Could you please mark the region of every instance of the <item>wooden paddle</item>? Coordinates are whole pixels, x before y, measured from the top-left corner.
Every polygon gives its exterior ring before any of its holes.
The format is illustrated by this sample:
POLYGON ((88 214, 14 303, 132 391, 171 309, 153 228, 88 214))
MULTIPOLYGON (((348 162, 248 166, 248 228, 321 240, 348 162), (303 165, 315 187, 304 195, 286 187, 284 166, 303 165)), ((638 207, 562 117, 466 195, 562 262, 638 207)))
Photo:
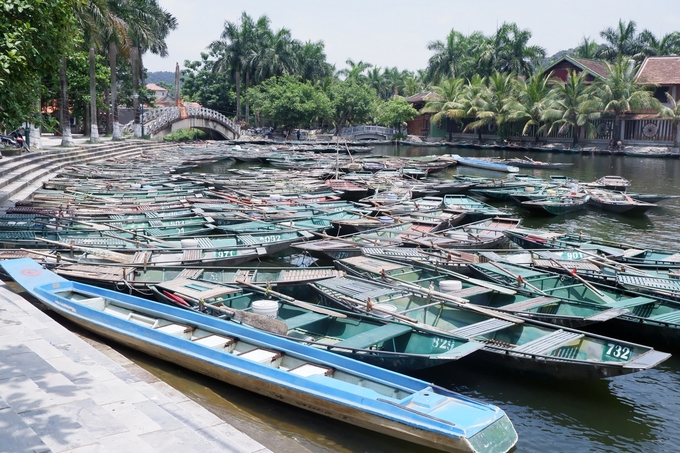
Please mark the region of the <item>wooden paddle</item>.
POLYGON ((127 264, 132 260, 132 256, 103 249, 90 247, 84 247, 73 244, 65 243, 36 237, 35 239, 39 241, 57 245, 66 249, 73 250, 77 250, 95 256, 120 263, 127 264))
POLYGON ((519 281, 520 281, 521 278, 521 282, 523 284, 544 296, 548 294, 535 286, 527 282, 522 279, 521 276, 514 274, 508 270, 499 265, 492 261, 489 261, 489 265, 490 264, 495 267, 511 276, 519 281))
POLYGON ((236 280, 235 283, 249 287, 262 292, 266 292, 291 304, 308 310, 314 312, 340 318, 345 318, 348 316, 343 313, 324 308, 314 304, 298 300, 284 294, 274 291, 270 289, 266 290, 259 286, 242 280, 236 280))
POLYGON ((154 242, 175 248, 177 248, 176 245, 167 241, 142 234, 135 231, 132 231, 110 224, 105 223, 101 225, 107 226, 113 229, 128 233, 134 236, 138 236, 151 241, 154 242))
POLYGON ((616 301, 603 293, 587 281, 576 272, 572 272, 565 266, 561 263, 553 259, 549 260, 559 267, 566 271, 572 276, 580 281, 587 287, 597 294, 601 299, 607 303, 612 303, 616 301))
MULTIPOLYGON (((207 304, 210 308, 223 313, 233 319, 244 324, 255 328, 261 330, 279 335, 286 335, 288 331, 288 326, 284 322, 256 313, 214 305, 207 304)), ((175 294, 183 299, 190 301, 199 305, 199 307, 207 305, 204 302, 183 294, 175 294)))
POLYGON ((401 282, 396 286, 402 286, 413 291, 430 294, 442 299, 453 302, 460 307, 465 308, 493 317, 516 323, 522 323, 525 321, 519 318, 509 315, 471 303, 466 299, 455 296, 451 294, 441 292, 402 282, 401 282))
POLYGON ((390 315, 397 319, 399 319, 410 323, 417 324, 420 322, 415 319, 394 312, 389 310, 386 310, 376 306, 370 307, 368 302, 366 302, 353 298, 346 296, 336 296, 340 299, 353 303, 353 304, 361 306, 361 308, 365 310, 365 312, 370 314, 371 311, 375 311, 390 315))

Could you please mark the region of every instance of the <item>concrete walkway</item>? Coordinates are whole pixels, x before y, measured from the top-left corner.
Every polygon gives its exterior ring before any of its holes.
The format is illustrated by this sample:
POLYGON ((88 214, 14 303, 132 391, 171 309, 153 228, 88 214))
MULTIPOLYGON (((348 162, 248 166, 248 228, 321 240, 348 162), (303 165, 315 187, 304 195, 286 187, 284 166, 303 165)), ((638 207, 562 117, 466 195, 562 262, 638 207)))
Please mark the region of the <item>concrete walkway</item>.
MULTIPOLYGON (((136 365, 106 345, 87 342, 61 325, 28 301, 13 292, 8 285, 0 281, 0 452, 132 452, 137 453, 156 452, 209 453, 227 452, 242 453, 269 452, 269 450, 170 386, 136 365)), ((60 136, 43 140, 43 152, 60 146, 60 136)), ((76 137, 76 146, 86 146, 87 138, 76 137)), ((10 176, 2 174, 0 184, 10 176)), ((32 191, 40 184, 34 181, 32 191)))

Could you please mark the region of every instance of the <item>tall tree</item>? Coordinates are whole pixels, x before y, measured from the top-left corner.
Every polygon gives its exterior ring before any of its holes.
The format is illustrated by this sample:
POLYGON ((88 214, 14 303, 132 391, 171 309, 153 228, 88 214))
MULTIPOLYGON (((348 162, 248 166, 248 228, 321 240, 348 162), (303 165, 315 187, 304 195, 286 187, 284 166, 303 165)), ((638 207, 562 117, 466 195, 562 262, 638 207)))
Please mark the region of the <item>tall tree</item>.
POLYGON ((549 105, 544 114, 544 119, 551 124, 547 133, 555 131, 563 135, 572 134, 573 146, 577 145, 581 130, 585 130, 587 136, 595 136, 595 127, 592 121, 600 116, 599 111, 590 99, 592 89, 585 81, 586 71, 578 73, 570 70, 565 81, 558 80, 552 92, 552 98, 549 105))
POLYGON ((600 50, 600 46, 593 40, 588 37, 584 36, 582 40, 579 44, 574 51, 574 56, 578 58, 589 59, 596 59, 600 50))
POLYGON ((509 115, 508 119, 512 122, 517 122, 523 125, 522 135, 526 135, 532 132, 537 143, 541 131, 545 130, 549 125, 544 124, 544 115, 549 105, 551 92, 551 88, 550 81, 552 73, 547 74, 542 71, 537 71, 529 80, 525 81, 520 79, 518 82, 520 86, 516 100, 511 101, 508 105, 509 115))
POLYGON ((517 87, 517 76, 513 73, 504 74, 499 72, 496 72, 488 78, 486 89, 482 90, 473 102, 476 111, 475 120, 467 125, 465 130, 475 130, 480 131, 486 128, 489 129, 496 125, 496 133, 502 140, 506 135, 505 124, 509 115, 509 105, 514 99, 517 87))
POLYGON ((619 19, 617 27, 609 27, 600 32, 600 35, 605 41, 600 50, 599 56, 607 61, 614 62, 619 56, 630 57, 635 57, 639 55, 642 47, 636 31, 637 26, 634 21, 625 22, 619 19))
POLYGON ((680 55, 680 32, 672 32, 665 35, 659 39, 651 32, 648 30, 644 30, 639 36, 641 51, 645 56, 675 56, 680 55))
MULTIPOLYGON (((241 106, 241 79, 243 75, 245 63, 249 53, 252 49, 253 45, 255 22, 247 13, 243 12, 241 16, 240 23, 225 21, 224 28, 219 41, 213 41, 209 47, 218 57, 213 70, 217 72, 224 72, 229 73, 234 82, 236 90, 236 119, 240 120, 242 115, 241 106)), ((269 20, 265 15, 261 20, 269 20)))
MULTIPOLYGON (((461 100, 464 91, 465 83, 463 79, 459 78, 449 78, 441 81, 439 85, 432 86, 433 94, 426 102, 424 106, 421 110, 422 113, 432 113, 431 121, 437 124, 446 124, 447 120, 455 121, 465 117, 467 113, 461 100)), ((451 141, 453 132, 451 127, 447 127, 449 134, 449 141, 451 141)))
POLYGON ((346 63, 349 67, 338 71, 338 76, 344 76, 346 80, 352 80, 362 82, 366 80, 366 75, 363 73, 367 70, 373 67, 373 65, 362 61, 356 62, 351 59, 347 59, 346 63))

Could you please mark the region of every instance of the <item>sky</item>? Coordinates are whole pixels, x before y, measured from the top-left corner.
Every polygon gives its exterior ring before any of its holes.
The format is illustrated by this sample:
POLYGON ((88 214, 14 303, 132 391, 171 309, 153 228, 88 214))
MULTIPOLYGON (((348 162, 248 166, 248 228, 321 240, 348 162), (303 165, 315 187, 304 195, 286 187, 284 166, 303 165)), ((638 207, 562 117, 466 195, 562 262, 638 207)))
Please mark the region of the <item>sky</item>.
POLYGON ((558 51, 576 47, 586 36, 601 44, 600 32, 608 27, 616 27, 620 19, 637 23, 638 32, 647 29, 659 38, 668 33, 680 30, 680 11, 678 0, 574 0, 559 2, 548 0, 345 0, 336 3, 319 0, 158 0, 160 6, 177 18, 178 26, 166 39, 169 55, 163 58, 147 53, 142 61, 149 72, 174 71, 176 62, 184 69, 184 60, 197 61, 210 43, 220 38, 225 22, 240 23, 240 16, 244 11, 255 20, 266 14, 269 18, 272 31, 287 27, 294 39, 301 41, 324 41, 327 60, 339 70, 346 68, 348 59, 369 63, 376 67, 415 71, 426 68, 428 60, 433 53, 427 49, 428 43, 437 40, 444 41, 452 28, 466 35, 479 30, 489 37, 504 22, 514 22, 523 30, 528 29, 533 33, 529 44, 542 46, 550 57, 558 51))

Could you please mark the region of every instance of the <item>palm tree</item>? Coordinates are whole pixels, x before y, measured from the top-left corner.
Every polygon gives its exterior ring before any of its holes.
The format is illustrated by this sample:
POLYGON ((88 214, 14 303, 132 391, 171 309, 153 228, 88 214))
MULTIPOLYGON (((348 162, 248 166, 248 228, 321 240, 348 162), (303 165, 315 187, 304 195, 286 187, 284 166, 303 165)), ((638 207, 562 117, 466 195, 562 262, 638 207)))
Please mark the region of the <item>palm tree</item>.
POLYGON ((304 80, 308 80, 314 83, 332 75, 334 72, 331 65, 326 62, 326 55, 324 51, 324 41, 319 41, 315 42, 307 41, 296 50, 298 73, 302 76, 304 80))
POLYGON ((228 72, 235 83, 236 93, 236 119, 240 121, 241 115, 241 78, 244 68, 244 62, 249 49, 253 43, 248 39, 252 39, 252 35, 251 31, 254 27, 254 21, 244 11, 241 16, 241 24, 225 21, 224 28, 219 41, 213 41, 208 47, 219 56, 213 68, 214 72, 228 72))
MULTIPOLYGON (((462 78, 449 78, 441 81, 440 84, 432 87, 434 94, 431 98, 427 100, 425 105, 421 110, 422 113, 433 113, 431 121, 435 123, 442 124, 447 120, 457 120, 467 115, 460 102, 460 98, 463 94, 465 82, 462 78)), ((449 141, 453 140, 451 135, 453 131, 451 127, 447 127, 449 134, 449 141)))
POLYGON ((428 61, 427 77, 431 82, 436 83, 443 79, 457 77, 467 78, 473 75, 477 59, 476 50, 486 38, 479 32, 475 32, 466 38, 463 34, 452 29, 447 37, 445 41, 431 41, 427 46, 428 50, 435 51, 428 61))
POLYGON ((672 32, 665 35, 660 39, 657 39, 655 35, 648 30, 645 30, 639 34, 639 40, 642 48, 641 51, 645 56, 671 56, 680 54, 680 32, 672 32))
POLYGON ((676 127, 674 138, 674 147, 679 146, 680 140, 680 104, 678 104, 674 98, 670 93, 666 93, 666 96, 669 106, 662 106, 660 113, 662 117, 672 120, 672 122, 676 127))
POLYGON ((505 136, 504 128, 505 124, 508 119, 509 110, 508 106, 514 99, 515 94, 517 90, 517 76, 513 73, 504 74, 499 72, 496 72, 488 78, 488 83, 485 89, 479 92, 478 96, 472 102, 475 106, 475 120, 467 125, 464 130, 477 130, 480 135, 482 130, 496 125, 499 138, 503 139, 505 136))
POLYGON ((546 53, 545 49, 539 46, 529 46, 528 43, 532 35, 530 30, 522 30, 514 23, 504 23, 497 32, 495 38, 497 54, 495 58, 496 62, 494 69, 503 73, 513 72, 519 76, 529 77, 533 74, 534 70, 545 57, 546 53))
POLYGON ((606 41, 601 48, 599 56, 604 59, 611 62, 615 61, 620 56, 635 57, 639 55, 642 47, 636 33, 636 23, 633 21, 625 22, 620 19, 616 28, 609 27, 600 32, 600 36, 606 41))
POLYGON ((593 40, 587 37, 583 37, 583 39, 581 42, 576 48, 574 52, 574 56, 578 58, 589 59, 596 59, 600 50, 600 45, 593 40))
MULTIPOLYGON (((470 79, 469 79, 463 90, 458 103, 462 114, 461 118, 473 119, 476 118, 479 110, 479 106, 478 99, 487 88, 487 79, 476 74, 470 79)), ((482 129, 477 127, 476 131, 480 142, 482 141, 482 129)), ((467 127, 463 131, 468 131, 471 129, 467 127)))
POLYGON ((130 56, 132 65, 133 99, 133 107, 135 114, 135 129, 134 133, 135 137, 142 137, 142 132, 139 89, 139 79, 143 74, 142 56, 147 50, 157 55, 164 57, 168 55, 167 45, 165 39, 171 30, 177 29, 177 19, 158 5, 158 0, 132 0, 131 6, 140 19, 133 22, 128 22, 128 32, 132 43, 130 56))
POLYGON ((375 90, 380 98, 385 100, 389 98, 389 90, 386 86, 386 80, 383 76, 382 68, 378 67, 373 67, 367 70, 366 79, 366 83, 375 90))
POLYGON ((636 81, 637 67, 632 65, 620 55, 615 65, 607 64, 608 76, 602 79, 598 79, 593 85, 594 102, 596 102, 603 116, 615 116, 614 138, 620 136, 620 130, 621 116, 632 111, 643 109, 652 109, 658 112, 662 109, 659 101, 653 97, 653 94, 648 87, 640 84, 636 81))
POLYGON ((537 71, 527 82, 521 80, 518 82, 520 86, 516 100, 511 101, 508 105, 509 114, 508 119, 512 122, 518 122, 523 124, 522 134, 526 136, 529 132, 533 132, 535 141, 538 142, 540 132, 544 130, 549 126, 543 123, 544 115, 549 103, 552 88, 550 82, 552 72, 547 74, 542 71, 537 71))
POLYGON ((543 119, 551 124, 547 133, 557 130, 559 134, 565 135, 571 131, 573 137, 573 146, 577 145, 581 129, 585 130, 587 136, 595 136, 595 127, 592 121, 600 116, 599 112, 590 100, 592 90, 585 80, 586 71, 578 73, 569 69, 566 81, 558 80, 554 88, 551 92, 553 98, 549 101, 549 105, 544 114, 543 119))
POLYGON ((85 3, 78 4, 76 11, 76 16, 80 27, 83 31, 86 45, 89 49, 90 104, 90 143, 97 143, 101 142, 99 135, 97 123, 97 110, 96 103, 97 97, 95 73, 95 54, 97 48, 101 49, 104 38, 105 30, 110 30, 112 21, 108 3, 104 0, 92 0, 85 3))
POLYGON ((366 77, 363 72, 373 67, 372 64, 361 61, 355 63, 352 59, 347 59, 346 63, 349 67, 342 70, 338 71, 338 75, 345 76, 345 80, 365 81, 366 77))

